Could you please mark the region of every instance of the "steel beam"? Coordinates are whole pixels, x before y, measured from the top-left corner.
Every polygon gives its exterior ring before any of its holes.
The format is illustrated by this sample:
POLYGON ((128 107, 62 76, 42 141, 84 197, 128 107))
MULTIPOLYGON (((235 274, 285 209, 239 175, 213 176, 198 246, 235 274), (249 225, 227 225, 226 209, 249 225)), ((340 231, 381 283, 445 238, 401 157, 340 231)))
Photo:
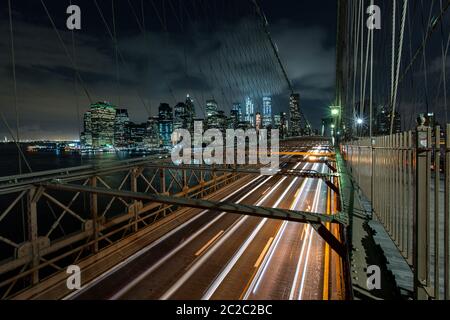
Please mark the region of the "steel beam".
MULTIPOLYGON (((237 168, 230 168, 216 167, 214 168, 210 166, 183 165, 179 166, 171 165, 166 165, 150 164, 145 166, 148 168, 159 168, 163 169, 184 170, 210 171, 217 173, 219 172, 224 173, 233 173, 252 174, 256 174, 261 175, 261 169, 237 168)), ((274 175, 287 175, 303 177, 308 178, 330 178, 340 176, 336 173, 320 173, 316 171, 312 170, 281 169, 275 172, 274 171, 274 175)))
MULTIPOLYGON (((185 170, 212 171, 218 173, 232 173, 261 174, 260 169, 257 165, 250 169, 243 166, 239 168, 224 165, 220 167, 215 167, 204 165, 187 165, 177 166, 164 161, 157 163, 154 158, 141 158, 133 160, 116 161, 105 164, 100 167, 93 165, 76 167, 58 170, 52 170, 36 173, 5 177, 0 178, 0 194, 8 194, 12 192, 21 192, 25 189, 31 189, 33 184, 45 183, 54 180, 64 182, 70 182, 84 179, 88 179, 94 176, 108 175, 136 168, 147 168, 162 169, 185 170)), ((325 154, 317 154, 317 156, 323 157, 325 154)), ((282 170, 276 174, 284 174, 282 170)), ((310 156, 315 154, 308 153, 310 156)))
POLYGON ((239 204, 235 203, 177 197, 162 195, 147 194, 143 193, 84 186, 79 185, 56 183, 47 183, 40 185, 48 189, 73 192, 83 192, 100 195, 121 197, 136 200, 140 200, 178 206, 197 208, 207 210, 232 213, 283 220, 305 223, 310 223, 333 249, 340 255, 344 256, 346 253, 346 247, 322 224, 325 222, 343 224, 339 215, 328 215, 316 213, 261 207, 250 205, 239 204))

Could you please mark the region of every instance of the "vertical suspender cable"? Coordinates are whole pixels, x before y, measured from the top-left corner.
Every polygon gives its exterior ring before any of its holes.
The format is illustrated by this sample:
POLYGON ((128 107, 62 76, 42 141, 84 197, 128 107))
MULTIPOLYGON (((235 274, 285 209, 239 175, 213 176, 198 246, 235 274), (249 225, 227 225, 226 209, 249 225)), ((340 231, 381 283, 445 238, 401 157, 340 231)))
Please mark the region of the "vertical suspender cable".
POLYGON ((417 48, 413 57, 408 65, 405 69, 402 75, 399 79, 399 83, 401 83, 405 77, 409 72, 422 50, 424 50, 426 45, 428 41, 439 24, 442 23, 445 14, 450 7, 450 0, 447 0, 447 1, 445 5, 442 9, 440 13, 434 20, 432 24, 428 26, 428 31, 426 36, 424 40, 419 48, 417 48))
POLYGON ((396 0, 393 0, 392 22, 392 32, 391 57, 391 86, 390 99, 391 111, 390 109, 391 115, 391 120, 392 118, 392 108, 394 91, 395 73, 395 50, 396 30, 396 0))
MULTIPOLYGON (((75 33, 73 29, 71 32, 72 46, 72 50, 74 65, 74 81, 75 101, 77 120, 78 136, 80 139, 81 135, 81 132, 80 125, 81 127, 80 110, 78 92, 78 88, 77 67, 76 51, 75 40, 75 33)), ((80 151, 80 155, 81 165, 83 162, 83 155, 80 151)), ((72 6, 72 0, 68 1, 72 6)))
MULTIPOLYGON (((40 0, 40 2, 47 16, 48 17, 53 29, 55 32, 64 51, 73 68, 77 69, 75 64, 64 42, 60 33, 57 28, 55 23, 44 1, 45 0, 40 0)), ((92 105, 93 101, 89 92, 82 78, 80 73, 77 70, 77 76, 90 103, 91 103, 92 105)))
MULTIPOLYGON (((22 168, 21 157, 22 157, 30 172, 32 172, 31 166, 29 164, 24 155, 20 145, 19 117, 18 107, 17 90, 16 66, 15 57, 14 37, 12 13, 11 1, 12 0, 8 0, 9 27, 10 27, 11 52, 12 66, 13 79, 14 93, 14 104, 16 119, 16 137, 14 137, 14 133, 8 125, 8 124, 2 112, 1 114, 3 121, 7 127, 10 132, 11 136, 15 142, 16 146, 18 150, 18 166, 19 174, 22 174, 22 168)), ((21 198, 20 206, 22 222, 22 227, 23 241, 26 241, 26 236, 25 213, 25 207, 23 198, 21 198)))
MULTIPOLYGON (((442 65, 442 69, 438 87, 436 94, 435 104, 438 104, 439 100, 439 94, 441 91, 441 86, 443 86, 444 114, 446 123, 448 123, 447 99, 446 88, 446 65, 448 49, 450 44, 450 32, 446 43, 445 38, 445 33, 442 22, 440 28, 441 42, 442 65)), ((442 0, 440 0, 440 9, 442 12, 443 6, 442 0)))
MULTIPOLYGON (((367 33, 366 55, 365 58, 365 67, 364 74, 362 102, 360 105, 360 117, 362 118, 365 112, 366 91, 367 85, 367 78, 369 59, 371 37, 372 33, 370 29, 369 29, 367 33)), ((371 124, 369 124, 369 127, 371 127, 371 124)))
MULTIPOLYGON (((9 23, 10 31, 11 50, 12 68, 13 79, 14 93, 14 105, 16 120, 16 140, 18 144, 18 148, 20 149, 20 139, 19 122, 19 118, 17 92, 16 69, 15 60, 15 56, 14 35, 13 28, 12 15, 11 0, 8 0, 9 23)), ((19 149, 18 156, 18 166, 19 174, 22 174, 22 167, 20 151, 19 149)))
POLYGON ((279 55, 278 50, 273 40, 269 30, 268 27, 268 22, 266 17, 260 7, 256 1, 257 0, 252 0, 253 3, 259 16, 260 16, 263 21, 264 30, 268 38, 278 62, 282 71, 291 93, 295 93, 294 92, 291 81, 289 79, 286 71, 279 55))
POLYGON ((363 115, 362 112, 364 103, 363 98, 364 75, 364 29, 365 31, 364 14, 365 10, 364 9, 364 1, 360 1, 362 2, 360 14, 361 15, 360 24, 361 33, 360 36, 361 47, 360 68, 360 90, 359 94, 360 98, 359 107, 360 116, 362 119, 363 115))
POLYGON ((404 0, 403 7, 402 21, 401 22, 400 40, 397 59, 396 74, 395 85, 392 103, 391 123, 390 126, 390 133, 392 136, 395 116, 396 103, 397 95, 399 80, 400 68, 402 53, 403 46, 404 32, 407 14, 408 0, 404 0))
MULTIPOLYGON (((371 34, 370 41, 370 52, 371 50, 370 57, 371 61, 370 62, 370 91, 369 96, 370 94, 369 101, 369 135, 372 140, 373 132, 373 59, 374 45, 373 46, 374 39, 374 30, 370 28, 370 36, 371 34)), ((371 0, 371 5, 373 5, 375 0, 371 0)))
MULTIPOLYGON (((358 16, 355 20, 355 39, 353 61, 354 61, 353 88, 353 104, 352 108, 353 112, 353 118, 357 117, 356 116, 356 83, 357 75, 358 63, 357 65, 359 50, 359 35, 360 27, 359 29, 360 23, 361 15, 359 14, 360 8, 362 5, 361 0, 357 6, 355 1, 355 16, 358 16)), ((355 131, 356 128, 355 121, 352 121, 353 126, 353 130, 351 131, 355 131)))
MULTIPOLYGON (((409 13, 407 17, 408 21, 408 28, 409 48, 409 61, 411 61, 413 56, 412 55, 412 33, 411 28, 412 30, 411 23, 411 16, 412 18, 411 9, 411 5, 409 9, 408 8, 408 13, 409 13)), ((413 119, 415 114, 415 110, 411 110, 409 120, 408 128, 411 128, 413 125, 413 119)), ((414 91, 414 78, 412 77, 410 77, 410 87, 412 91, 413 93, 414 91)), ((415 105, 414 103, 414 107, 415 109, 415 105)))
MULTIPOLYGON (((423 73, 424 77, 425 97, 426 112, 428 115, 430 107, 430 106, 428 86, 427 61, 426 49, 424 46, 424 50, 422 52, 423 64, 423 68, 424 72, 423 73)), ((421 0, 422 14, 422 25, 424 30, 423 31, 423 39, 425 40, 426 36, 426 32, 431 24, 432 11, 434 2, 434 0, 432 0, 432 3, 430 7, 430 11, 428 19, 426 23, 426 25, 424 25, 424 19, 423 10, 424 12, 423 4, 423 0, 421 0)))
MULTIPOLYGON (((94 4, 98 12, 108 34, 112 42, 115 42, 113 33, 110 28, 108 23, 105 18, 103 11, 96 0, 94 0, 94 4)), ((118 56, 122 62, 123 65, 131 70, 130 66, 127 64, 121 51, 117 46, 117 50, 118 56)), ((136 92, 138 97, 144 108, 144 110, 148 111, 147 107, 143 98, 138 89, 136 87, 136 92)), ((140 24, 138 21, 138 25, 140 26, 140 24)))
POLYGON ((13 22, 12 13, 11 0, 8 0, 9 22, 10 32, 11 48, 12 70, 13 75, 14 97, 14 106, 16 118, 16 135, 13 131, 9 125, 3 113, 0 112, 1 117, 15 144, 17 148, 18 152, 18 164, 19 174, 23 173, 22 172, 22 165, 21 160, 23 160, 27 167, 30 173, 32 171, 31 167, 26 158, 20 146, 19 116, 18 106, 17 89, 16 67, 15 56, 15 48, 14 39, 13 22))
MULTIPOLYGON (((142 29, 144 37, 144 42, 146 45, 147 47, 147 41, 148 39, 146 27, 145 11, 145 7, 144 0, 141 0, 141 6, 142 24, 142 29)), ((147 103, 146 104, 144 100, 144 106, 147 112, 148 116, 151 116, 151 110, 152 108, 150 99, 147 99, 147 103)))
POLYGON ((120 109, 121 103, 121 95, 120 91, 121 87, 120 82, 120 72, 119 59, 118 46, 117 35, 116 26, 115 9, 114 0, 111 0, 112 18, 112 23, 113 29, 112 31, 114 48, 115 52, 116 76, 117 94, 117 105, 120 109))

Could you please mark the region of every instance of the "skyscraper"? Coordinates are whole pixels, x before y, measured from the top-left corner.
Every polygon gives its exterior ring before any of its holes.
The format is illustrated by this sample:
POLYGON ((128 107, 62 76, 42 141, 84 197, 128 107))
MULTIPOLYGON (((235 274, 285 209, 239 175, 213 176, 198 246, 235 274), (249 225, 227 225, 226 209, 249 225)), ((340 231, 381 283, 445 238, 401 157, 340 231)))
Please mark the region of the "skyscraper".
POLYGON ((218 106, 217 102, 213 99, 211 100, 207 100, 206 103, 206 109, 207 117, 216 116, 218 111, 218 106))
POLYGON ((285 138, 287 137, 288 133, 288 128, 289 130, 287 115, 285 112, 281 112, 280 115, 280 123, 281 125, 279 129, 280 133, 280 137, 284 139, 285 138))
POLYGON ((147 128, 146 137, 144 143, 146 147, 151 149, 155 148, 159 148, 161 143, 160 141, 159 130, 159 117, 152 116, 154 117, 149 117, 147 123, 147 128))
POLYGON ((300 136, 301 134, 301 125, 300 104, 300 95, 298 94, 291 94, 290 99, 290 105, 289 109, 290 111, 290 132, 289 132, 291 136, 300 136))
POLYGON ((84 113, 84 129, 82 133, 81 132, 80 140, 81 146, 83 149, 87 149, 92 148, 92 128, 91 113, 92 112, 88 111, 84 113))
MULTIPOLYGON (((189 120, 189 116, 187 106, 185 103, 181 102, 174 107, 174 111, 173 132, 176 133, 178 129, 184 129, 189 130, 188 124, 189 120)), ((172 139, 174 143, 178 143, 181 136, 177 134, 172 136, 172 139)))
POLYGON ((233 102, 232 110, 233 114, 237 115, 237 122, 244 121, 243 112, 241 103, 237 102, 235 102, 234 104, 233 102))
POLYGON ((207 128, 217 128, 219 127, 218 118, 218 113, 219 115, 218 109, 218 105, 216 101, 214 100, 210 100, 206 101, 206 116, 207 116, 206 120, 207 124, 207 128))
POLYGON ((389 134, 390 130, 389 113, 386 107, 382 106, 376 109, 375 123, 376 122, 374 133, 376 135, 382 135, 389 134))
POLYGON ((145 140, 147 132, 147 123, 142 123, 138 124, 131 122, 129 122, 127 126, 129 131, 129 147, 134 148, 144 148, 145 146, 145 140))
POLYGON ((231 129, 235 129, 237 128, 240 121, 239 111, 235 109, 233 109, 230 111, 230 115, 228 128, 231 129))
POLYGON ((91 117, 91 124, 92 144, 93 148, 99 148, 112 147, 114 144, 114 129, 116 113, 116 109, 108 103, 104 102, 99 102, 91 105, 90 111, 91 117))
POLYGON ((286 137, 287 133, 287 116, 285 112, 282 112, 274 116, 274 122, 273 124, 274 128, 279 130, 279 136, 282 140, 283 139, 286 137))
POLYGON ((255 118, 255 127, 258 132, 262 127, 261 128, 262 124, 262 120, 261 113, 259 112, 257 112, 255 118))
POLYGON ((275 115, 274 116, 274 120, 273 124, 275 129, 279 129, 279 128, 281 125, 281 114, 277 114, 275 115))
MULTIPOLYGON (((386 106, 382 106, 375 109, 376 113, 374 121, 374 126, 373 133, 376 135, 386 135, 390 133, 391 121, 392 116, 392 112, 385 107, 386 106)), ((398 133, 402 132, 401 127, 401 115, 397 112, 395 112, 395 116, 393 126, 393 133, 398 133)), ((361 135, 361 131, 365 135, 370 134, 367 127, 365 131, 361 130, 359 132, 361 135)), ((428 120, 430 120, 430 115, 434 115, 432 114, 427 115, 424 117, 428 120)), ((434 125, 428 121, 427 125, 434 125)))
POLYGON ((251 127, 254 127, 255 125, 255 117, 254 104, 251 98, 249 97, 247 97, 246 102, 246 108, 245 117, 245 121, 249 123, 251 127))
POLYGON ((196 115, 195 111, 195 107, 194 102, 190 97, 189 93, 186 98, 185 104, 186 106, 186 111, 187 119, 186 117, 187 128, 191 133, 192 134, 193 134, 194 126, 194 120, 196 115))
POLYGON ((168 147, 172 146, 172 142, 171 137, 173 130, 173 115, 172 108, 166 103, 161 103, 159 107, 159 117, 158 119, 159 133, 161 141, 161 145, 164 147, 168 147))
POLYGON ((174 130, 179 129, 187 129, 187 120, 188 116, 187 107, 185 103, 181 102, 174 107, 174 115, 173 128, 174 130))
POLYGON ((262 126, 265 128, 267 128, 272 125, 272 98, 268 96, 264 96, 266 97, 263 97, 262 120, 262 126))
POLYGON ((116 114, 114 126, 114 146, 117 148, 123 148, 128 146, 129 133, 127 129, 129 121, 129 117, 127 109, 116 109, 116 114))
MULTIPOLYGON (((402 131, 401 121, 401 117, 400 113, 396 111, 394 115, 393 126, 393 134, 401 133, 402 131)), ((435 122, 434 114, 432 113, 428 113, 426 118, 428 123, 428 124, 433 126, 435 125, 434 120, 435 122)), ((389 133, 390 131, 390 124, 392 120, 392 110, 389 114, 389 133)))
POLYGON ((223 134, 224 132, 225 134, 227 127, 227 118, 224 111, 222 110, 218 110, 217 119, 217 128, 221 130, 223 134))

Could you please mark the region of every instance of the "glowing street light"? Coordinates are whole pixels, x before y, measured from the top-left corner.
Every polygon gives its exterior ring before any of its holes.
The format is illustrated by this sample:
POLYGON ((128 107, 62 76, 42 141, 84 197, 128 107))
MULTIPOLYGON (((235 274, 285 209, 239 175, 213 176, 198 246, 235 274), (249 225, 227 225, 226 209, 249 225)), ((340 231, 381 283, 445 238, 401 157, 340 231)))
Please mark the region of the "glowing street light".
POLYGON ((335 145, 336 139, 336 133, 337 129, 339 129, 341 125, 341 106, 337 106, 335 105, 333 106, 329 106, 331 115, 331 119, 333 123, 331 125, 331 129, 332 141, 333 145, 335 145))
POLYGON ((363 120, 362 118, 358 118, 357 117, 356 122, 358 125, 362 125, 364 121, 363 120))
POLYGON ((340 106, 330 106, 331 114, 334 117, 338 117, 340 114, 340 106))

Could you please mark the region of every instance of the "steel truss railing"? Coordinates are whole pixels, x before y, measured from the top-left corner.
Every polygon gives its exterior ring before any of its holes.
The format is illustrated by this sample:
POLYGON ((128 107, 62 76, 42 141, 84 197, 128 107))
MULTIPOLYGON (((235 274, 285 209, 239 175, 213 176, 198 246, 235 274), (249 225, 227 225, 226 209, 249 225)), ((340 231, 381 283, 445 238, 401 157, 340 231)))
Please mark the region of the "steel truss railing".
POLYGON ((354 141, 341 145, 341 149, 352 172, 355 181, 372 204, 373 211, 385 228, 414 273, 414 298, 419 299, 450 299, 450 125, 446 125, 445 136, 439 128, 420 127, 416 130, 377 138, 354 141), (439 293, 444 286, 444 297, 439 293), (441 271, 444 264, 443 277, 441 271))
MULTIPOLYGON (((274 209, 201 199, 244 176, 261 174, 260 168, 253 166, 207 166, 191 165, 177 166, 161 160, 159 164, 153 159, 138 159, 110 163, 101 167, 85 166, 10 177, 0 178, 0 292, 3 299, 19 291, 35 285, 71 264, 75 264, 82 259, 157 221, 178 208, 185 207, 197 208, 310 223, 340 256, 346 255, 346 245, 342 243, 323 225, 327 222, 345 225, 348 219, 340 213, 331 216, 314 213, 274 209)), ((338 177, 336 173, 324 174, 309 170, 289 170, 283 169, 274 173, 278 175, 290 175, 308 178, 323 179, 338 194, 336 183, 338 177)))
POLYGON ((44 278, 89 255, 160 219, 176 209, 176 204, 166 204, 155 202, 144 203, 135 199, 121 196, 120 192, 127 192, 189 198, 201 198, 240 178, 244 174, 233 172, 223 172, 192 167, 186 168, 151 164, 152 160, 141 160, 116 162, 104 167, 87 166, 39 173, 35 175, 28 175, 3 178, 0 187, 0 294, 3 299, 17 291, 38 283, 44 278), (108 196, 78 191, 57 190, 48 187, 53 184, 68 184, 79 187, 101 188, 116 193, 108 196))

